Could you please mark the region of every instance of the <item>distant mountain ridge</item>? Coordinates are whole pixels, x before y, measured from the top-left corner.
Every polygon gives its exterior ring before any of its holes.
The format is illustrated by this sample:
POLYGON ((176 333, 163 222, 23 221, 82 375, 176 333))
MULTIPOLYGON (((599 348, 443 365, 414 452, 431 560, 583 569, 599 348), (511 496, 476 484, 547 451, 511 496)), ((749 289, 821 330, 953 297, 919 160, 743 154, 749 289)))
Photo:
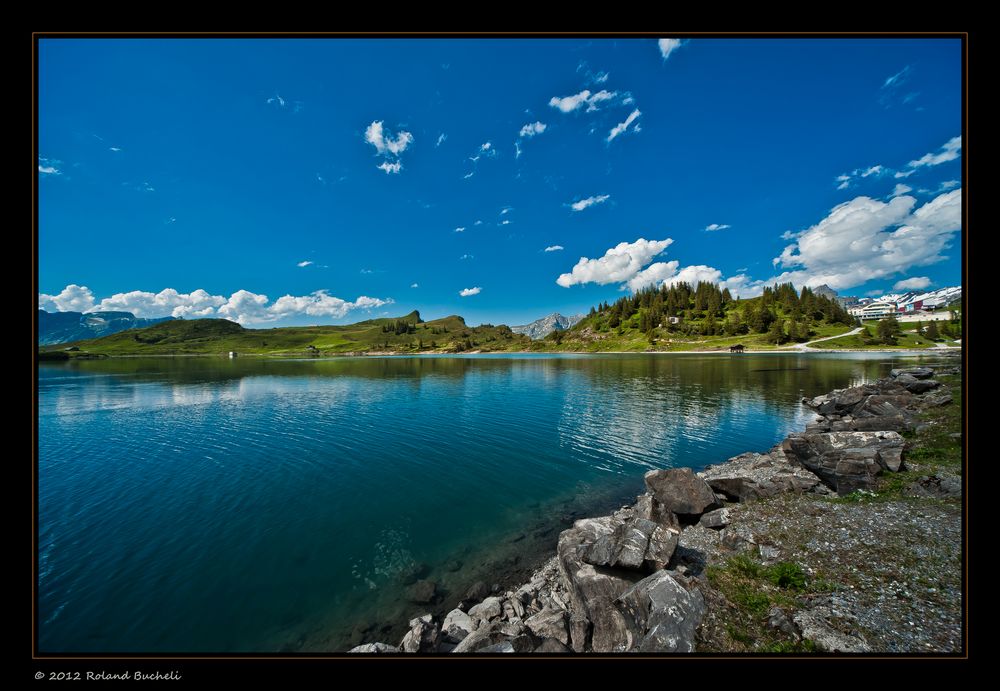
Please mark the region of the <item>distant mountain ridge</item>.
POLYGON ((525 325, 517 326, 512 326, 511 330, 515 333, 529 336, 533 340, 538 340, 543 338, 554 331, 569 329, 583 319, 586 315, 575 315, 567 317, 557 313, 553 313, 525 325))
POLYGON ((173 319, 173 316, 153 319, 137 318, 133 313, 115 311, 80 313, 82 312, 60 312, 52 313, 38 309, 38 345, 51 345, 100 337, 131 329, 142 328, 173 319))
POLYGON ((962 285, 941 288, 936 290, 927 292, 917 291, 909 291, 904 293, 888 294, 875 298, 874 301, 895 303, 899 306, 920 301, 926 305, 929 304, 940 307, 944 306, 962 298, 962 285))

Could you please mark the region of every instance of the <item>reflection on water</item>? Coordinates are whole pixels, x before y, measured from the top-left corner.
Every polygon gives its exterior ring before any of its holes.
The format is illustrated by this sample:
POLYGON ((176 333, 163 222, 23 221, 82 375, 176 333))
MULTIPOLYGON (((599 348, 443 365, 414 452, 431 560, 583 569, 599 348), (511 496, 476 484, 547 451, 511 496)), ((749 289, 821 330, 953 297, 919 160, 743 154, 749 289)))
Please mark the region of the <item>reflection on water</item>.
POLYGON ((561 527, 588 511, 610 508, 640 490, 642 473, 653 466, 704 466, 749 449, 763 450, 809 418, 798 399, 884 375, 892 358, 836 355, 411 357, 290 360, 126 359, 45 364, 39 369, 39 639, 43 651, 153 652, 340 649, 372 634, 355 631, 358 623, 396 623, 427 608, 407 602, 399 575, 424 563, 451 605, 474 578, 489 580, 529 565, 531 554, 550 549, 561 527))

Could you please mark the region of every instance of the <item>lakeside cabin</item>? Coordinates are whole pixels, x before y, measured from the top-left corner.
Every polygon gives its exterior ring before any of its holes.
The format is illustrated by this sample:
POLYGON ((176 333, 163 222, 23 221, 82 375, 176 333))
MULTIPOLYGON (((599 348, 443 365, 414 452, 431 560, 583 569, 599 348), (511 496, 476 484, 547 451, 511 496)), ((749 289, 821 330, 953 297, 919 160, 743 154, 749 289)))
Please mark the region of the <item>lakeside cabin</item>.
POLYGON ((742 344, 737 344, 730 347, 729 349, 731 353, 745 353, 745 346, 742 344))
POLYGON ((235 351, 229 351, 228 353, 228 357, 232 359, 232 358, 236 358, 238 355, 239 354, 235 351))

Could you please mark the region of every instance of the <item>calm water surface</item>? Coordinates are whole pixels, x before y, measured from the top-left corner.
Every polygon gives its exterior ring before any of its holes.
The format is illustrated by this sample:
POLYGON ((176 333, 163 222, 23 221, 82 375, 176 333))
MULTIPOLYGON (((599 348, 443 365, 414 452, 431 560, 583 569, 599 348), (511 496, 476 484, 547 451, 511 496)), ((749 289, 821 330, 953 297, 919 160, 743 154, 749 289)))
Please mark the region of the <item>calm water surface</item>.
POLYGON ((399 623, 430 608, 407 602, 402 576, 422 563, 445 595, 437 610, 451 607, 475 579, 493 584, 531 568, 573 518, 616 507, 642 490, 642 474, 653 467, 704 466, 748 450, 765 450, 811 417, 798 399, 883 376, 895 361, 883 354, 823 355, 668 356, 658 355, 359 358, 298 360, 128 359, 47 364, 39 368, 39 640, 41 650, 66 652, 339 650, 366 639, 398 640, 399 623))

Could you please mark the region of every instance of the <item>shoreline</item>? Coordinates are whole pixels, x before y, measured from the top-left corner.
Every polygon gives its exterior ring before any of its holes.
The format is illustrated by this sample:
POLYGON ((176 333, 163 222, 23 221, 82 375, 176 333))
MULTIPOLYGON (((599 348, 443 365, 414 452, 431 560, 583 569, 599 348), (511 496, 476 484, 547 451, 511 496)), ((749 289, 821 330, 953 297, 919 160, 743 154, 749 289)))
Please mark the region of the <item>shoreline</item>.
MULTIPOLYGON (((817 580, 816 595, 802 595, 795 600, 766 579, 787 573, 797 589, 813 582, 814 569, 807 562, 779 561, 791 548, 754 532, 763 516, 790 531, 807 522, 840 521, 839 533, 820 533, 820 537, 890 550, 901 549, 895 531, 899 507, 863 504, 882 486, 876 476, 906 475, 922 467, 903 454, 912 446, 899 434, 928 427, 917 416, 953 403, 950 388, 932 379, 935 368, 893 369, 891 376, 848 389, 841 389, 801 402, 820 416, 802 432, 790 434, 767 453, 746 452, 696 473, 689 468, 649 471, 645 477, 646 493, 606 517, 580 519, 559 535, 556 551, 523 584, 462 601, 446 615, 429 613, 411 619, 399 645, 376 642, 354 647, 349 653, 714 652, 743 652, 753 636, 733 634, 749 576, 765 579, 754 587, 777 594, 748 600, 754 609, 759 601, 778 603, 763 614, 753 609, 748 626, 776 646, 772 652, 928 652, 925 647, 893 648, 899 635, 914 642, 923 634, 896 629, 895 604, 871 612, 855 602, 846 614, 839 588, 817 580), (858 524, 888 530, 889 543, 854 534, 858 524)), ((900 495, 961 500, 961 476, 921 476, 900 495)), ((951 619, 932 632, 944 653, 964 647, 951 619)), ((935 370, 941 375, 962 375, 955 358, 938 347, 932 351, 948 357, 935 370)), ((874 562, 888 563, 888 572, 896 579, 894 561, 876 550, 874 562)), ((837 548, 823 541, 816 552, 824 555, 837 548)), ((929 548, 947 552, 956 540, 929 548)), ((939 509, 951 529, 953 516, 939 509)))
POLYGON ((313 356, 298 354, 265 353, 240 355, 233 359, 222 353, 129 354, 119 355, 96 354, 90 357, 70 357, 66 359, 52 360, 39 359, 39 363, 48 362, 53 363, 79 360, 92 361, 109 359, 162 358, 219 358, 227 360, 256 359, 324 360, 329 359, 375 357, 433 357, 446 356, 450 357, 528 355, 695 355, 723 355, 737 357, 744 355, 793 354, 798 355, 852 353, 873 353, 911 355, 955 353, 963 350, 962 346, 941 346, 932 348, 912 349, 869 348, 865 349, 821 349, 815 348, 801 349, 747 350, 742 353, 730 353, 728 349, 667 351, 491 351, 485 352, 473 351, 457 353, 437 352, 417 352, 413 353, 377 352, 333 354, 313 356))

